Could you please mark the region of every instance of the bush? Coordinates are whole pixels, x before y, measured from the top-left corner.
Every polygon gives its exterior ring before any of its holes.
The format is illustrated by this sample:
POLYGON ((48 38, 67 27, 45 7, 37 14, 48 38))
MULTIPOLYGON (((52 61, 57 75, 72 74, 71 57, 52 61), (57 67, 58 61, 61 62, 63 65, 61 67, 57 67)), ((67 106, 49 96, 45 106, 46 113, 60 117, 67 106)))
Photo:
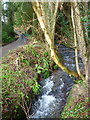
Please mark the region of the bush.
MULTIPOLYGON (((4 120, 7 120, 7 116, 13 117, 9 115, 11 114, 15 114, 12 119, 15 118, 17 111, 18 107, 20 106, 24 112, 25 112, 28 114, 29 111, 26 110, 29 110, 30 108, 30 106, 32 102, 34 95, 38 94, 40 86, 38 83, 38 81, 41 73, 42 75, 43 73, 43 77, 45 78, 49 76, 50 70, 51 69, 50 64, 50 57, 48 53, 45 49, 45 44, 41 43, 36 43, 36 44, 31 43, 27 45, 19 48, 13 51, 7 56, 3 59, 2 66, 2 81, 3 85, 2 89, 3 105, 3 114, 4 120), (6 112, 8 114, 5 116, 6 112), (28 108, 25 107, 27 106, 28 108)), ((19 115, 20 117, 20 112, 19 115)))
POLYGON ((10 43, 11 42, 13 38, 11 36, 10 37, 6 31, 3 31, 2 34, 2 43, 5 44, 10 43))
POLYGON ((11 31, 10 27, 11 29, 10 25, 8 25, 4 23, 2 25, 2 45, 4 45, 12 42, 15 38, 14 39, 15 33, 12 31, 11 31), (11 33, 13 34, 10 34, 11 33))

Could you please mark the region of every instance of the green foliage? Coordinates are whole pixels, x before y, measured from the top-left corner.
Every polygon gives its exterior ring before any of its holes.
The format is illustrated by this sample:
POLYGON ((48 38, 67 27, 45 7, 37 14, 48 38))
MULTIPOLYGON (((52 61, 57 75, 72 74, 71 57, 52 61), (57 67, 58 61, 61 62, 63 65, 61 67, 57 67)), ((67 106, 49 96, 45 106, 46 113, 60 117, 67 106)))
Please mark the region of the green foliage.
MULTIPOLYGON (((26 103, 24 104, 31 104, 31 101, 28 103, 29 100, 31 95, 29 95, 30 93, 30 91, 32 91, 32 95, 37 94, 38 94, 39 88, 40 90, 40 85, 38 83, 36 78, 36 74, 33 74, 35 75, 31 77, 29 73, 29 75, 22 70, 23 69, 19 70, 20 68, 20 67, 19 65, 17 70, 12 70, 9 68, 9 64, 2 64, 2 83, 3 85, 2 90, 3 106, 5 106, 3 105, 9 106, 9 105, 13 107, 11 108, 15 110, 12 112, 17 112, 17 108, 14 108, 14 106, 18 106, 19 104, 23 104, 22 101, 22 100, 26 99, 25 100, 26 103)), ((20 61, 25 65, 23 66, 28 66, 29 68, 29 61, 25 60, 20 61)))
MULTIPOLYGON (((34 44, 30 43, 22 48, 17 48, 19 49, 15 51, 10 53, 10 55, 8 55, 8 59, 6 56, 4 59, 2 63, 2 84, 3 84, 2 88, 3 106, 4 107, 6 106, 7 110, 9 106, 13 106, 9 109, 17 114, 18 106, 18 104, 23 105, 22 101, 25 100, 25 101, 27 104, 27 105, 31 104, 31 99, 32 99, 34 95, 39 93, 40 86, 37 81, 38 81, 38 75, 41 75, 41 73, 43 77, 46 78, 50 75, 50 69, 51 69, 49 64, 50 62, 50 58, 48 52, 47 52, 42 44, 43 43, 38 43, 34 44), (15 54, 16 53, 18 54, 15 54)), ((7 114, 9 114, 8 112, 7 114)))
POLYGON ((82 18, 81 16, 81 22, 86 22, 87 24, 88 20, 84 15, 82 18))
POLYGON ((89 38, 90 36, 90 12, 89 3, 85 3, 88 4, 88 8, 86 8, 86 6, 82 4, 81 3, 80 8, 81 20, 83 27, 84 34, 87 46, 90 42, 90 41, 87 37, 87 33, 89 38))
POLYGON ((36 81, 31 87, 34 93, 38 93, 40 88, 40 86, 36 81))
MULTIPOLYGON (((12 36, 8 33, 10 33, 10 26, 4 23, 2 25, 2 43, 5 44, 9 43, 13 41, 14 38, 15 40, 14 36, 12 36)), ((15 33, 14 32, 14 34, 15 34, 15 33)))
POLYGON ((35 50, 35 49, 32 48, 35 47, 39 46, 40 45, 35 45, 31 47, 28 46, 28 48, 31 52, 31 54, 35 57, 36 57, 37 60, 38 58, 37 64, 35 64, 35 69, 38 75, 39 74, 43 74, 44 79, 45 78, 49 77, 50 73, 49 68, 50 67, 48 59, 48 52, 45 51, 43 54, 45 55, 42 57, 40 57, 40 53, 39 55, 35 50), (45 56, 45 57, 44 58, 44 56, 45 56))
POLYGON ((78 102, 78 100, 75 104, 74 102, 75 105, 72 105, 70 109, 69 107, 71 106, 68 104, 66 104, 66 108, 65 106, 64 110, 61 115, 60 118, 89 118, 88 112, 90 109, 90 108, 87 108, 86 110, 85 104, 87 104, 87 98, 83 101, 78 102))
POLYGON ((25 3, 21 2, 16 2, 15 5, 17 6, 17 10, 15 12, 15 24, 16 26, 20 26, 26 24, 24 25, 28 25, 28 20, 29 21, 32 21, 30 22, 29 23, 30 25, 32 22, 33 16, 33 12, 35 11, 33 11, 31 2, 23 2, 25 3))
POLYGON ((38 74, 41 74, 43 68, 37 64, 36 64, 35 68, 38 74))
POLYGON ((54 69, 57 69, 58 67, 58 65, 54 65, 54 69))
POLYGON ((18 18, 16 19, 17 21, 15 21, 15 25, 18 26, 22 25, 22 18, 21 18, 21 14, 20 13, 16 13, 16 17, 18 18), (17 22, 18 21, 18 22, 17 22))
POLYGON ((72 40, 73 36, 73 34, 70 27, 70 21, 66 18, 68 17, 64 17, 66 16, 61 12, 58 12, 57 17, 58 15, 58 18, 56 24, 57 24, 56 29, 56 33, 60 34, 61 35, 65 37, 63 38, 68 38, 72 40))
POLYGON ((89 114, 88 114, 90 110, 89 106, 90 102, 88 97, 87 94, 88 88, 85 82, 79 82, 78 84, 78 88, 77 85, 74 86, 71 91, 67 99, 67 102, 60 116, 60 118, 73 118, 71 119, 78 118, 89 118, 90 116, 89 114))
MULTIPOLYGON (((30 79, 26 79, 27 77, 27 75, 22 71, 17 71, 19 70, 15 71, 11 71, 8 67, 10 67, 8 65, 4 65, 2 64, 3 69, 2 67, 2 73, 3 87, 2 89, 3 93, 3 98, 8 98, 8 96, 10 100, 13 96, 11 95, 16 94, 16 97, 24 97, 26 93, 24 93, 26 92, 21 90, 24 89, 27 87, 29 87, 30 90, 30 87, 29 86, 33 85, 30 83, 34 80, 30 79)), ((34 81, 33 84, 35 84, 34 81)))
POLYGON ((33 54, 35 57, 39 57, 39 56, 35 51, 34 49, 31 49, 32 56, 33 54))
POLYGON ((2 40, 3 44, 10 43, 11 42, 13 38, 10 36, 9 36, 7 32, 3 31, 2 34, 2 40))
POLYGON ((48 52, 44 52, 44 55, 47 56, 49 55, 48 52))
POLYGON ((83 80, 75 80, 73 81, 77 84, 83 84, 83 80))
POLYGON ((2 25, 2 44, 4 45, 11 42, 15 40, 15 38, 14 38, 16 34, 15 35, 14 28, 14 14, 17 8, 16 7, 14 3, 15 2, 4 2, 4 4, 2 4, 2 16, 3 20, 2 25))
POLYGON ((45 78, 49 77, 50 73, 49 69, 50 65, 49 67, 49 62, 46 57, 43 57, 38 60, 38 64, 36 64, 35 68, 37 73, 39 74, 43 74, 44 75, 44 79, 45 78), (41 64, 42 63, 44 64, 41 64), (42 65, 43 65, 43 66, 42 67, 42 65))

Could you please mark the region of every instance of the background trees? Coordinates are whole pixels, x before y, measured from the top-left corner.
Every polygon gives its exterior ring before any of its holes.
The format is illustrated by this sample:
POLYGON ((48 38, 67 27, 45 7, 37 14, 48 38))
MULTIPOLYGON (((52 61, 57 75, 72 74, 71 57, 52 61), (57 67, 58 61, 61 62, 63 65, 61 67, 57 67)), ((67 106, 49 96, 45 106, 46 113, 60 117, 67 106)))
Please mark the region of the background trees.
MULTIPOLYGON (((13 38, 15 34, 14 33, 14 29, 18 29, 20 31, 24 32, 28 37, 30 41, 30 45, 28 45, 24 48, 23 46, 20 50, 16 50, 13 55, 10 56, 8 62, 8 66, 4 66, 3 71, 4 75, 3 76, 4 81, 3 90, 5 94, 3 94, 4 102, 6 104, 6 108, 7 108, 9 103, 8 101, 10 100, 10 104, 12 107, 14 96, 9 96, 10 94, 14 95, 15 93, 18 97, 14 99, 15 106, 16 105, 17 105, 16 101, 19 99, 20 100, 18 104, 21 105, 21 106, 27 117, 28 119, 30 107, 25 106, 30 105, 30 101, 24 104, 24 102, 30 100, 28 94, 30 95, 30 90, 37 90, 38 86, 37 81, 38 77, 41 73, 44 74, 45 78, 49 76, 49 69, 51 67, 50 62, 51 64, 51 59, 49 58, 51 55, 52 61, 53 61, 57 64, 55 67, 59 66, 62 70, 71 76, 78 77, 78 79, 86 80, 84 82, 88 83, 90 79, 90 42, 89 37, 90 37, 89 33, 90 33, 89 29, 90 27, 89 23, 90 19, 90 14, 88 10, 85 8, 89 8, 90 6, 87 2, 87 4, 77 3, 77 1, 76 0, 72 3, 63 3, 55 2, 39 2, 39 0, 35 0, 37 1, 34 3, 26 2, 6 3, 7 7, 5 10, 3 6, 2 5, 3 9, 2 16, 3 16, 2 23, 3 34, 2 35, 4 44, 5 43, 10 42, 13 38), (62 59, 58 57, 57 52, 57 48, 61 43, 66 45, 75 49, 76 68, 76 72, 70 70, 62 63, 62 59), (78 49, 80 52, 80 54, 85 68, 82 73, 81 71, 78 64, 78 49), (24 71, 22 73, 21 72, 19 77, 18 78, 19 72, 19 70, 22 70, 22 67, 24 71), (26 79, 31 76, 31 79, 26 79), (34 79, 35 74, 37 74, 37 75, 34 79), (23 79, 26 84, 23 83, 23 79), (25 68, 28 66, 28 69, 25 68), (58 45, 54 44, 58 43, 58 45), (50 51, 50 55, 48 54, 50 51), (68 15, 67 13, 68 10, 68 15), (46 52, 45 50, 46 47, 46 52), (47 57, 48 59, 45 58, 47 57), (33 73, 34 70, 34 75, 33 73), (31 86, 32 88, 29 87, 31 86), (24 91, 23 89, 24 86, 24 91)), ((16 110, 18 109, 16 108, 12 108, 16 110)), ((7 59, 6 62, 7 64, 7 59)))
POLYGON ((36 29, 37 24, 37 20, 34 12, 33 11, 32 5, 31 2, 24 2, 26 3, 20 2, 6 2, 2 4, 2 32, 3 30, 2 35, 2 40, 3 44, 6 44, 11 42, 15 40, 15 38, 14 38, 16 34, 15 34, 14 30, 15 28, 19 28, 18 30, 23 32, 25 32, 23 33, 28 32, 28 34, 34 34, 36 29))
POLYGON ((14 13, 16 9, 15 5, 13 4, 15 3, 9 2, 11 3, 7 2, 5 3, 3 3, 2 6, 2 43, 3 45, 12 42, 10 41, 14 41, 12 40, 16 38, 14 38, 16 34, 15 35, 14 28, 14 13))
POLYGON ((25 33, 27 30, 28 34, 34 35, 37 34, 38 24, 39 21, 39 23, 43 32, 47 42, 50 48, 51 54, 51 56, 55 63, 60 67, 66 72, 70 75, 72 75, 76 77, 80 76, 83 80, 84 78, 79 69, 78 60, 78 50, 79 48, 80 52, 85 69, 86 79, 88 79, 88 68, 89 50, 88 52, 89 44, 89 39, 88 41, 89 35, 88 36, 89 30, 89 13, 87 9, 89 8, 89 4, 87 3, 77 3, 77 0, 74 1, 76 2, 72 3, 58 3, 58 1, 54 3, 55 2, 47 2, 45 3, 36 1, 35 3, 28 2, 22 3, 24 2, 15 2, 17 3, 9 2, 5 3, 6 5, 6 10, 2 4, 3 12, 3 22, 2 27, 3 31, 4 31, 2 36, 3 40, 3 42, 10 42, 15 35, 14 31, 14 27, 20 27, 25 33), (54 47, 54 44, 57 40, 58 38, 59 43, 63 42, 68 44, 69 46, 71 42, 72 43, 71 45, 75 48, 76 60, 77 73, 73 71, 70 70, 63 65, 60 60, 59 60, 54 47), (68 11, 68 16, 67 13, 67 9, 68 11), (38 22, 37 21, 38 18, 38 22), (83 51, 82 49, 83 47, 83 51))
POLYGON ((35 19, 35 15, 33 10, 31 2, 23 2, 25 3, 21 2, 16 2, 15 4, 17 8, 17 11, 15 11, 15 27, 20 27, 18 28, 24 29, 23 32, 28 31, 29 35, 30 34, 34 33, 36 21, 35 19))

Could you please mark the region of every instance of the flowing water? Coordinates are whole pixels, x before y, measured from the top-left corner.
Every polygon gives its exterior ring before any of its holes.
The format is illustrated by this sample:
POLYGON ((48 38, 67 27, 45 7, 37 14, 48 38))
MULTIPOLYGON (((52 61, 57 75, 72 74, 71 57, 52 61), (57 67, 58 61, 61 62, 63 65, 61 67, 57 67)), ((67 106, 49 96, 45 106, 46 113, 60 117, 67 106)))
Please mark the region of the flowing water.
MULTIPOLYGON (((69 92, 72 87, 73 83, 74 84, 72 79, 71 79, 69 75, 68 75, 60 69, 57 70, 57 71, 53 73, 50 77, 46 79, 41 81, 40 83, 42 87, 41 88, 41 93, 38 97, 38 98, 34 103, 32 107, 33 115, 31 116, 30 114, 30 118, 59 118, 60 114, 60 113, 65 105, 67 96, 68 96, 69 92)), ((67 67, 72 70, 75 70, 75 57, 74 50, 66 47, 62 45, 60 45, 59 50, 62 54, 64 58, 64 62, 67 67)), ((83 68, 81 59, 79 57, 79 64, 81 69, 83 68)))

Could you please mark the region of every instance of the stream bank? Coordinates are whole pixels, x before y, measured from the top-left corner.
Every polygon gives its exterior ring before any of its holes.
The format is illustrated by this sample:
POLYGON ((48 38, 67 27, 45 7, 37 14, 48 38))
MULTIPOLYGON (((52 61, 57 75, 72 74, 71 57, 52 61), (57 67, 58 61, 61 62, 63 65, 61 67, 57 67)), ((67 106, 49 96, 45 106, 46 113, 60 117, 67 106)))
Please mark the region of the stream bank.
POLYGON ((75 84, 72 88, 70 92, 65 106, 60 116, 60 118, 72 118, 72 119, 76 118, 85 119, 89 119, 90 117, 90 104, 89 91, 87 86, 84 82, 80 82, 82 83, 75 84))
MULTIPOLYGON (((51 75, 52 76, 46 79, 41 81, 40 84, 42 86, 41 89, 41 93, 38 98, 34 103, 32 107, 33 115, 30 115, 30 118, 58 118, 60 117, 60 113, 61 113, 66 103, 67 98, 71 89, 74 84, 74 81, 72 81, 76 79, 72 77, 72 78, 64 72, 59 68, 58 70, 51 75)), ((59 53, 59 50, 62 54, 64 59, 64 64, 70 69, 75 71, 76 70, 75 61, 75 57, 74 50, 70 48, 65 47, 64 45, 60 45, 58 51, 59 53)), ((80 68, 82 71, 83 67, 82 62, 80 57, 79 58, 79 62, 80 68)), ((79 52, 78 55, 79 57, 79 52)))
MULTIPOLYGON (((14 99, 18 100, 18 98, 22 92, 22 88, 23 86, 22 87, 17 86, 19 85, 21 86, 21 82, 24 86, 23 81, 29 83, 24 85, 25 88, 28 93, 28 90, 35 90, 35 86, 38 87, 36 83, 38 72, 42 72, 42 69, 40 68, 44 68, 44 64, 47 65, 48 65, 46 71, 45 76, 48 75, 49 70, 52 68, 50 65, 51 62, 46 50, 45 49, 45 44, 41 43, 40 44, 36 42, 36 43, 33 44, 33 42, 29 44, 21 47, 9 53, 9 56, 7 56, 4 58, 3 65, 4 65, 3 72, 3 80, 5 86, 2 87, 8 87, 8 91, 6 88, 3 88, 3 91, 5 99, 3 99, 5 102, 6 105, 4 107, 6 115, 9 115, 15 111, 11 111, 11 107, 14 102, 16 107, 16 102, 12 101, 13 102, 9 103, 9 107, 6 103, 10 100, 14 100, 12 98, 17 96, 8 96, 8 94, 12 94, 15 95, 12 93, 7 93, 10 89, 13 93, 12 88, 15 88, 16 94, 17 95, 18 94, 18 97, 14 99), (33 84, 36 85, 32 88, 31 89, 32 83, 31 79, 36 82, 33 84), (21 90, 21 92, 19 94, 17 91, 17 90, 21 90), (8 80, 9 77, 11 80, 11 84, 8 80), (8 85, 8 81, 10 85, 6 86, 5 84, 7 83, 8 85), (14 84, 15 82, 18 83, 13 85, 15 86, 12 86, 14 81, 14 84), (42 51, 44 51, 44 54, 42 54, 42 51), (36 68, 34 69, 32 71, 32 68, 36 68), (13 78, 14 80, 13 82, 12 80, 13 78), (31 81, 31 83, 29 82, 27 81, 30 81, 31 81), (38 64, 38 66, 35 65, 38 64), (17 75, 18 73, 19 77, 17 75), (18 60, 19 62, 16 61, 18 60), (48 64, 47 63, 48 60, 48 64), (28 80, 27 78, 28 76, 28 80)), ((73 83, 74 78, 71 79, 68 75, 59 68, 59 69, 52 74, 49 78, 41 80, 42 81, 38 83, 41 85, 41 92, 39 96, 38 94, 37 100, 33 103, 32 108, 32 113, 30 114, 29 115, 30 118, 59 118, 60 116, 60 111, 61 113, 66 103, 66 100, 72 87, 74 83, 74 81, 73 83)), ((64 59, 64 64, 72 70, 75 70, 75 59, 74 50, 70 48, 65 47, 64 45, 60 45, 58 51, 59 53, 59 50, 62 54, 64 59)), ((82 71, 83 67, 81 59, 79 57, 79 64, 82 71)), ((14 120, 15 119, 15 115, 13 119, 12 116, 9 116, 9 120, 12 119, 14 120)), ((17 119, 19 118, 23 120, 24 119, 20 116, 18 117, 17 115, 17 119)), ((27 93, 22 93, 25 94, 27 93)))
POLYGON ((11 51, 6 55, 3 57, 2 58, 2 64, 0 64, 0 66, 2 69, 2 85, 3 83, 2 90, 2 97, 3 105, 2 116, 4 120, 20 120, 18 119, 23 120, 23 116, 26 117, 25 112, 27 112, 26 106, 23 106, 27 104, 29 110, 31 108, 32 100, 33 99, 32 96, 33 95, 38 94, 39 85, 38 82, 40 73, 43 72, 43 77, 45 77, 49 76, 49 73, 52 67, 52 62, 45 47, 45 44, 39 41, 37 42, 33 41, 37 39, 35 39, 33 38, 28 44, 20 46, 20 47, 11 51), (25 104, 23 104, 23 102, 24 100, 25 104), (21 109, 22 107, 22 111, 21 109), (22 116, 21 114, 22 112, 22 116))

